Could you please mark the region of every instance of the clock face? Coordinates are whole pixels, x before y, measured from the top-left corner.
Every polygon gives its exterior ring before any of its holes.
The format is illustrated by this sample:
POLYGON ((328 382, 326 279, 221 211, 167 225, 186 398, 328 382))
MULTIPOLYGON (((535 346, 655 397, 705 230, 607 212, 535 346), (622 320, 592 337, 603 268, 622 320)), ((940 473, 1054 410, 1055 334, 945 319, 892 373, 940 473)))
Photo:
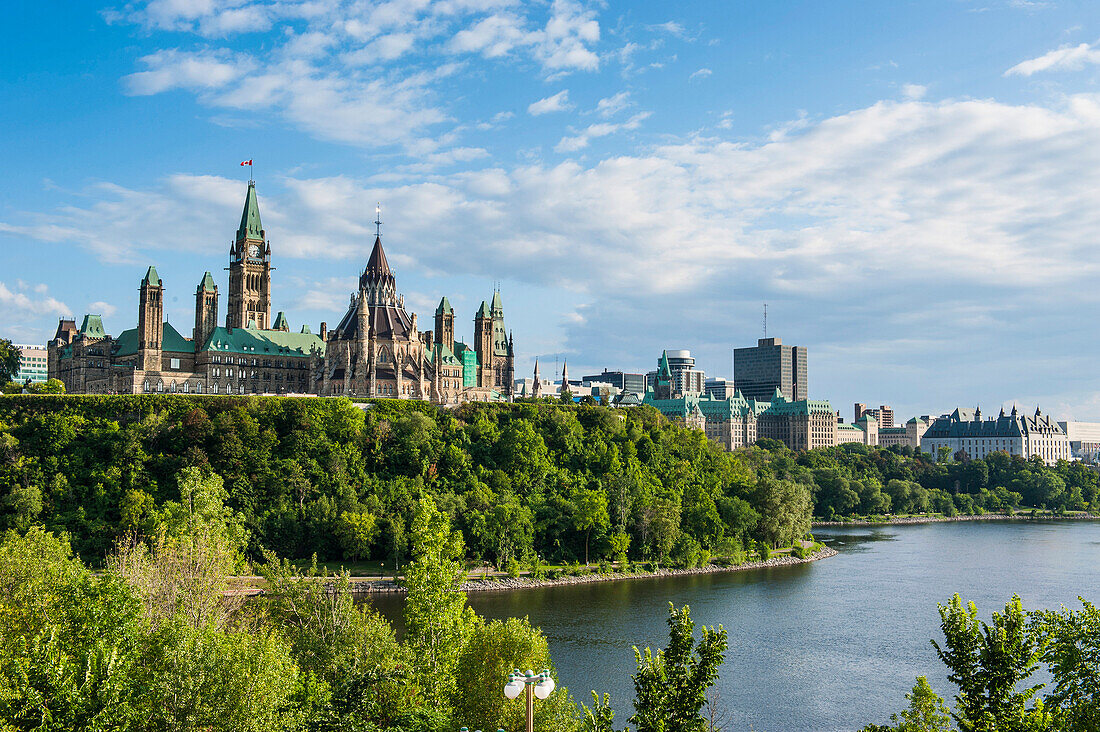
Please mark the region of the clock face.
POLYGON ((248 256, 252 258, 258 258, 260 250, 257 245, 254 244, 249 247, 248 252, 248 256))

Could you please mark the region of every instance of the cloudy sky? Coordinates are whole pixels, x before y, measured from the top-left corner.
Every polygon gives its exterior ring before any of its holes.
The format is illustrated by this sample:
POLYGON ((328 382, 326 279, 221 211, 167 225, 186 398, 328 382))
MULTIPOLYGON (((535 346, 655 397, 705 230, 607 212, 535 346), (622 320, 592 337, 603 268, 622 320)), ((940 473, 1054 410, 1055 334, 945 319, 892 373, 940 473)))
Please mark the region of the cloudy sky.
POLYGON ((768 333, 810 348, 810 393, 850 415, 852 401, 892 404, 903 418, 979 403, 988 413, 1013 400, 1067 417, 1100 420, 1097 323, 1100 302, 1100 4, 1085 1, 965 0, 795 2, 584 0, 157 0, 103 5, 16 0, 6 5, 0 78, 0 337, 43 343, 61 316, 100 312, 110 333, 133 327, 140 276, 154 263, 166 283, 169 319, 184 333, 193 325, 194 288, 208 268, 225 288, 228 245, 239 220, 247 176, 239 161, 254 158, 263 220, 273 247, 275 310, 285 310, 294 326, 338 321, 373 238, 374 203, 382 202, 384 243, 409 306, 427 320, 440 296, 448 295, 468 336, 474 312, 499 281, 524 375, 537 355, 545 365, 568 359, 571 377, 611 369, 649 370, 663 348, 690 348, 709 375, 732 377, 731 348, 756 343, 768 302, 768 333))

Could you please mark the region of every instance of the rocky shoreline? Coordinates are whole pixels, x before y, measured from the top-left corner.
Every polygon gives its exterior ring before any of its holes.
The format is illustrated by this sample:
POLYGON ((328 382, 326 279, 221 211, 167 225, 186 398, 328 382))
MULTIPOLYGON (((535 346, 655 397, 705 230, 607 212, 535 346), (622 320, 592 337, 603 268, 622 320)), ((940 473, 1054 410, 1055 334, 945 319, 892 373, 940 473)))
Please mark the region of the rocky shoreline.
POLYGON ((816 521, 812 523, 812 528, 882 526, 954 522, 1011 520, 1020 521, 1043 520, 1049 521, 1056 520, 1096 520, 1100 517, 1087 513, 1061 516, 1018 514, 1011 515, 997 514, 966 515, 951 517, 943 517, 923 516, 898 518, 880 521, 857 520, 849 521, 816 521))
MULTIPOLYGON (((595 573, 578 576, 570 576, 551 579, 534 580, 525 577, 467 581, 460 587, 464 592, 507 591, 564 585, 569 585, 700 574, 741 571, 801 564, 834 556, 839 552, 824 546, 821 550, 801 559, 787 555, 728 567, 713 565, 688 569, 662 569, 653 573, 615 574, 604 575, 595 573)), ((392 580, 353 582, 351 591, 355 594, 404 593, 405 589, 392 580)))

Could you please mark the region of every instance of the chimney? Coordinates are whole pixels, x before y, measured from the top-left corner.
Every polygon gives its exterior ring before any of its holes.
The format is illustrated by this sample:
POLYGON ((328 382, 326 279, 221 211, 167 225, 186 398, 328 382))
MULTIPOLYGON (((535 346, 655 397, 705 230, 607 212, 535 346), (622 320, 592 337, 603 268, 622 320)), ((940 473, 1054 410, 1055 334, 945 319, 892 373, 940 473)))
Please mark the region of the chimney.
POLYGON ((328 330, 327 329, 327 323, 323 321, 320 325, 319 336, 322 341, 327 341, 328 330))

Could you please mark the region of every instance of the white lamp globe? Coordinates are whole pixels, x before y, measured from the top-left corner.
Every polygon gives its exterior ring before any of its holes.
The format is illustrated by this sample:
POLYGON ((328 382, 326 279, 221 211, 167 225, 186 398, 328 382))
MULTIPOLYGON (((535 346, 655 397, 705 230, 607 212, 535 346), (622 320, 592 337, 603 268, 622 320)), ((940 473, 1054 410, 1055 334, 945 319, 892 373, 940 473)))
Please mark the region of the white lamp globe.
POLYGON ((551 677, 545 676, 542 681, 536 684, 534 689, 534 693, 537 698, 541 700, 545 700, 551 694, 555 687, 555 682, 551 677))
POLYGON ((509 699, 515 699, 523 692, 524 685, 521 681, 511 680, 504 686, 504 695, 509 699))

